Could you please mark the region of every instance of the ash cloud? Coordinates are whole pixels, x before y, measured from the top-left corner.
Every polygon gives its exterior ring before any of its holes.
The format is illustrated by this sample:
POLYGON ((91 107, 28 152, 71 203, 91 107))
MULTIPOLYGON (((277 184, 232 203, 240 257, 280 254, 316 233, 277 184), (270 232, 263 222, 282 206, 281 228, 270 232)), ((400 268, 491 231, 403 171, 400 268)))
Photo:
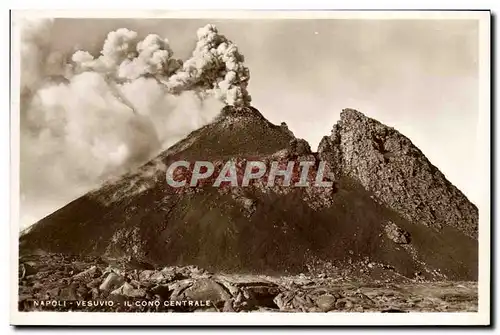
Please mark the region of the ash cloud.
POLYGON ((27 226, 111 177, 122 173, 145 162, 195 129, 211 121, 225 104, 248 105, 251 100, 247 90, 249 71, 243 63, 244 59, 236 46, 211 25, 200 28, 197 33, 197 42, 191 57, 184 61, 176 58, 168 40, 152 33, 141 39, 136 32, 123 28, 108 33, 99 56, 84 50, 65 53, 51 48, 53 20, 22 21, 21 37, 21 228, 27 226))
POLYGON ((220 34, 214 25, 209 24, 197 30, 197 42, 191 57, 184 62, 180 59, 176 59, 167 39, 163 39, 155 34, 150 34, 140 41, 136 32, 123 28, 109 33, 99 57, 95 59, 89 52, 80 50, 73 54, 72 59, 75 64, 75 72, 92 71, 102 73, 116 81, 132 81, 142 77, 155 78, 169 94, 176 95, 186 91, 195 91, 203 97, 215 97, 226 104, 235 105, 249 105, 251 98, 247 90, 249 78, 249 70, 244 64, 244 57, 239 51, 236 45, 220 34))

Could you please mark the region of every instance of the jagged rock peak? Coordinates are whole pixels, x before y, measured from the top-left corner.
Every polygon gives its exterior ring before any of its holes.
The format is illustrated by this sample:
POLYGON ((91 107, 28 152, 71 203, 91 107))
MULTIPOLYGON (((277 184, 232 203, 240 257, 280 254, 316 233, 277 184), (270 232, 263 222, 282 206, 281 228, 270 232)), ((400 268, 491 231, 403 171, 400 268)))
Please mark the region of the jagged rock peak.
POLYGON ((357 179, 367 190, 372 192, 390 208, 396 211, 410 221, 438 229, 442 229, 444 225, 453 227, 472 237, 477 238, 478 209, 454 186, 444 176, 409 139, 396 130, 368 117, 355 109, 344 109, 341 114, 340 121, 333 127, 331 135, 323 138, 318 149, 320 156, 334 166, 335 174, 339 176, 343 175, 357 179))
POLYGON ((341 120, 354 119, 360 119, 367 118, 365 115, 357 110, 350 108, 344 108, 340 114, 341 120))
POLYGON ((363 124, 368 127, 371 133, 375 132, 381 136, 385 136, 389 133, 396 133, 401 136, 400 140, 411 144, 410 140, 398 132, 392 127, 387 126, 376 120, 367 116, 361 112, 357 110, 349 108, 344 108, 340 114, 340 119, 337 124, 334 125, 332 131, 332 135, 337 131, 339 127, 348 128, 353 127, 357 124, 363 124))

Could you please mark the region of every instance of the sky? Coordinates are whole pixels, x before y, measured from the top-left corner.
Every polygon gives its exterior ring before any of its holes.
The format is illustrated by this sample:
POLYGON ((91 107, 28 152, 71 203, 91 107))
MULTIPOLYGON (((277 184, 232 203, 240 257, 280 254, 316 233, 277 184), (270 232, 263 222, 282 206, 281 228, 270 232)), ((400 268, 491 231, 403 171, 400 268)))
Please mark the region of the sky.
MULTIPOLYGON (((476 130, 478 119, 478 24, 471 20, 355 20, 338 19, 326 20, 290 20, 130 19, 56 19, 43 39, 44 47, 63 55, 70 55, 77 50, 85 50, 97 56, 109 31, 127 27, 143 37, 152 33, 167 37, 176 58, 187 59, 195 47, 197 29, 209 23, 215 24, 219 31, 235 44, 244 56, 250 75, 248 90, 252 98, 252 104, 271 122, 278 124, 284 121, 297 137, 307 139, 314 151, 323 136, 329 135, 343 108, 353 108, 387 125, 394 127, 410 139, 445 176, 473 202, 480 201, 480 190, 474 178, 478 173, 476 146, 476 130)), ((36 130, 36 141, 21 141, 21 225, 26 226, 38 220, 94 187, 110 175, 102 173, 74 181, 39 167, 48 163, 47 158, 56 155, 68 155, 53 140, 47 150, 48 156, 37 154, 30 147, 36 144, 37 152, 42 145, 39 137, 43 132, 43 124, 53 124, 59 121, 51 110, 50 123, 42 123, 36 130)), ((180 139, 208 119, 198 118, 165 143, 180 139)), ((167 103, 180 113, 192 106, 181 99, 183 108, 178 107, 178 101, 167 103)), ((73 127, 87 127, 86 115, 78 117, 73 127)), ((31 115, 49 112, 43 108, 32 108, 31 115)), ((207 115, 220 107, 215 103, 207 115)), ((162 143, 158 148, 146 149, 159 151, 165 147, 162 143)), ((171 120, 178 120, 179 117, 165 120, 166 128, 171 120)), ((74 161, 74 156, 60 162, 74 161)), ((33 53, 34 60, 40 54, 33 53)))

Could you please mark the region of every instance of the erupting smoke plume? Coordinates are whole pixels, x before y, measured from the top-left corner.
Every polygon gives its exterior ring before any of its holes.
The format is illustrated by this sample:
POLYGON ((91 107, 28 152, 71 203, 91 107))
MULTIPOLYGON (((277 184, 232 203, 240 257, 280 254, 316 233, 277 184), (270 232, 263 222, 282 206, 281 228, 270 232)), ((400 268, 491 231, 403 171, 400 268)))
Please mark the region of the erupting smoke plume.
POLYGON ((187 89, 200 89, 203 91, 208 91, 213 90, 218 97, 224 100, 227 104, 238 105, 248 105, 251 100, 249 95, 246 89, 248 84, 249 76, 249 69, 243 65, 244 57, 239 52, 236 46, 218 33, 217 28, 213 25, 208 25, 198 30, 198 42, 191 58, 184 63, 182 69, 174 74, 166 83, 169 88, 175 92, 181 91, 187 89))
POLYGON ((224 36, 219 34, 217 28, 213 25, 207 25, 197 31, 198 41, 191 57, 184 62, 174 58, 168 40, 153 34, 148 35, 144 40, 138 41, 137 33, 123 28, 113 32, 109 33, 100 55, 96 60, 89 52, 78 50, 72 57, 77 73, 88 70, 103 73, 115 80, 134 80, 140 77, 153 77, 161 83, 169 93, 178 94, 188 90, 197 92, 204 96, 214 96, 225 103, 232 105, 248 105, 251 100, 247 90, 249 78, 249 69, 243 65, 244 58, 236 46, 224 36))
POLYGON ((184 62, 176 59, 167 39, 151 33, 141 40, 136 32, 123 28, 109 33, 98 57, 82 50, 69 54, 53 51, 51 45, 53 21, 22 21, 21 77, 21 225, 26 226, 111 177, 122 173, 145 162, 192 131, 213 119, 225 104, 248 105, 251 99, 247 91, 249 71, 243 64, 243 57, 234 44, 218 32, 215 26, 208 25, 198 30, 198 41, 191 57, 184 62))

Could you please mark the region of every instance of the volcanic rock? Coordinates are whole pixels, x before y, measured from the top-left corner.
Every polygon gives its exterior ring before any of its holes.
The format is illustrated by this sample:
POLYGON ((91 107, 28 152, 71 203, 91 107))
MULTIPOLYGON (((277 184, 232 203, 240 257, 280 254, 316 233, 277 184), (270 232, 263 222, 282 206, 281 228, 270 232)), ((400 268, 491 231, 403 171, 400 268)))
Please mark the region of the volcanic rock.
MULTIPOLYGON (((36 266, 43 264, 48 273, 43 281, 32 277, 23 279, 19 278, 19 311, 41 310, 74 311, 155 312, 190 311, 261 312, 326 312, 355 311, 359 312, 402 311, 418 311, 425 312, 448 311, 477 312, 477 282, 417 282, 407 279, 387 283, 383 280, 368 278, 364 281, 358 277, 354 279, 321 281, 314 279, 314 285, 305 285, 299 280, 300 276, 230 275, 213 275, 213 279, 202 279, 190 278, 175 280, 168 284, 149 284, 148 280, 121 284, 120 288, 109 295, 105 292, 100 292, 97 288, 87 289, 92 279, 84 277, 78 282, 67 281, 59 283, 60 275, 55 269, 68 264, 68 260, 49 254, 35 258, 36 266), (132 303, 138 301, 166 300, 180 302, 179 306, 146 306, 132 303), (73 304, 37 307, 33 301, 65 301, 77 300, 85 301, 85 304, 73 304), (187 305, 188 299, 210 299, 210 303, 200 307, 187 305), (117 303, 112 306, 105 305, 108 299, 117 303), (124 305, 124 300, 130 303, 124 305)), ((99 273, 107 271, 93 259, 82 257, 84 267, 97 266, 99 273)), ((189 267, 176 267, 178 273, 195 274, 189 267)), ((123 270, 122 277, 129 278, 135 276, 135 270, 123 270)), ((198 269, 203 273, 210 274, 202 269, 198 269)))
POLYGON ((77 290, 77 286, 73 284, 68 287, 62 288, 58 296, 59 299, 64 300, 76 300, 78 299, 77 290))
POLYGON ((406 244, 410 242, 409 235, 407 232, 400 228, 395 224, 391 222, 389 222, 389 223, 385 225, 384 229, 386 233, 387 237, 396 243, 401 244, 406 244))
POLYGON ((106 291, 113 290, 118 287, 124 283, 124 278, 121 276, 117 274, 112 272, 106 278, 100 286, 99 289, 103 291, 106 291))
POLYGON ((140 271, 139 278, 142 281, 146 281, 151 280, 153 275, 159 272, 152 270, 145 270, 141 272, 140 271))
POLYGON ((321 309, 321 311, 327 312, 335 308, 335 303, 337 299, 333 296, 328 294, 326 294, 319 297, 315 300, 316 305, 321 309))
POLYGON ((227 300, 231 297, 228 292, 226 292, 222 286, 214 281, 209 279, 201 279, 196 281, 188 288, 183 292, 183 296, 188 300, 199 301, 210 301, 216 305, 219 303, 227 300))
POLYGON ((438 169, 430 163, 421 151, 407 138, 394 129, 364 115, 354 109, 343 109, 340 121, 334 126, 331 137, 324 137, 318 149, 319 154, 337 167, 337 175, 351 176, 361 183, 364 188, 374 193, 383 203, 397 212, 411 222, 441 229, 441 225, 448 225, 473 238, 477 238, 478 218, 478 210, 456 187, 452 185, 438 169))
MULTIPOLYGON (((296 138, 287 127, 274 125, 265 119, 255 108, 226 106, 213 122, 193 132, 149 162, 75 200, 37 223, 20 237, 22 255, 39 249, 47 252, 78 255, 98 254, 119 259, 131 259, 150 268, 195 265, 213 272, 235 273, 296 274, 313 269, 318 273, 344 277, 358 270, 366 257, 378 264, 385 264, 394 270, 374 269, 368 275, 383 277, 391 273, 412 278, 415 272, 421 272, 427 280, 477 279, 477 208, 432 165, 418 148, 397 131, 354 110, 344 110, 331 135, 324 137, 316 153, 312 152, 306 141, 296 138), (252 160, 264 161, 268 166, 272 160, 312 161, 316 173, 321 159, 328 163, 326 174, 332 187, 286 187, 278 182, 273 188, 259 181, 247 187, 213 187, 207 184, 194 187, 173 188, 167 184, 165 174, 167 167, 176 160, 195 161, 209 161, 220 167, 228 159, 241 163, 252 160), (398 241, 404 241, 403 236, 411 236, 411 244, 398 244, 384 233, 388 221, 399 227, 398 241)), ((113 290, 124 284, 116 281, 112 286, 109 273, 104 290, 113 290)), ((194 283, 191 279, 182 289, 173 289, 177 295, 194 283)), ((176 279, 162 274, 160 280, 167 282, 176 279)), ((295 301, 303 299, 299 294, 295 301)))
POLYGON ((128 283, 125 282, 121 287, 111 292, 112 295, 120 295, 137 298, 142 297, 146 295, 146 292, 142 289, 137 289, 128 283))
POLYGON ((94 265, 88 269, 73 276, 73 279, 92 278, 96 275, 98 270, 96 266, 94 265))

